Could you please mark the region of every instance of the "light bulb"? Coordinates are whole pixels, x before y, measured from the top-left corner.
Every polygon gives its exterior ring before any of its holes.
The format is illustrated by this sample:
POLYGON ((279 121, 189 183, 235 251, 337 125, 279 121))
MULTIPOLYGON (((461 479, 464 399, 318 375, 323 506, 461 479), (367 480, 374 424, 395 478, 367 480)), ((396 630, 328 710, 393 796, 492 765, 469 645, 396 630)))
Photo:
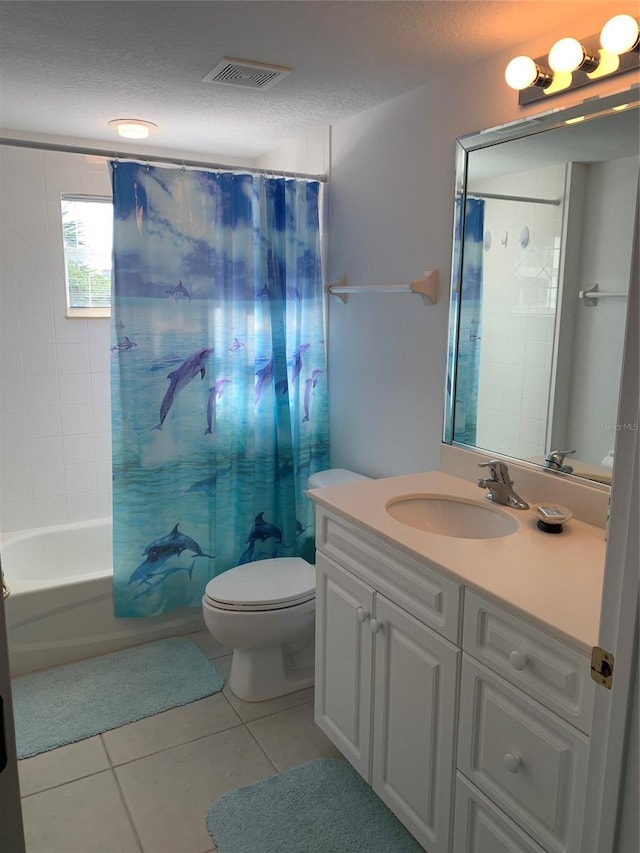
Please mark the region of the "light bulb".
POLYGON ((629 52, 638 46, 640 30, 637 21, 631 15, 622 14, 613 17, 605 24, 601 32, 600 40, 603 48, 608 51, 618 54, 629 52))
POLYGON ((545 80, 544 86, 552 79, 547 75, 542 74, 534 60, 527 56, 518 56, 509 62, 505 70, 505 80, 510 87, 516 90, 522 90, 533 85, 540 85, 540 80, 545 80))
POLYGON ((110 126, 115 128, 119 135, 127 138, 136 139, 143 139, 148 137, 151 129, 158 127, 154 123, 142 120, 128 119, 117 119, 109 122, 110 126))
POLYGON ((556 42, 552 47, 548 56, 549 65, 554 71, 561 72, 571 72, 579 68, 584 61, 585 53, 584 49, 580 42, 573 38, 563 38, 556 42))

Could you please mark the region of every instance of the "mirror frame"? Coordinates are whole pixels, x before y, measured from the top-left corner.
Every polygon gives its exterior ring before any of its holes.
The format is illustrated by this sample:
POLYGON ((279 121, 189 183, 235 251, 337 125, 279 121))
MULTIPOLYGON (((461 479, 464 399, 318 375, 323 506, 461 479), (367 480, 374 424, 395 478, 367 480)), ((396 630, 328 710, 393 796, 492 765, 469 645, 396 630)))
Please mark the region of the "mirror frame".
MULTIPOLYGON (((610 95, 587 99, 581 103, 567 108, 555 109, 460 137, 456 140, 454 214, 452 251, 447 364, 443 433, 443 443, 513 462, 535 470, 546 470, 543 465, 452 440, 456 391, 460 300, 454 296, 460 292, 464 253, 462 244, 456 253, 456 232, 465 233, 466 186, 469 154, 475 151, 504 142, 516 140, 561 127, 569 120, 583 117, 585 121, 608 115, 623 104, 636 109, 640 106, 640 86, 634 85, 627 89, 610 95), (459 202, 461 212, 460 221, 456 223, 456 206, 459 202)), ((599 488, 611 489, 608 485, 575 474, 565 475, 574 480, 599 488)))

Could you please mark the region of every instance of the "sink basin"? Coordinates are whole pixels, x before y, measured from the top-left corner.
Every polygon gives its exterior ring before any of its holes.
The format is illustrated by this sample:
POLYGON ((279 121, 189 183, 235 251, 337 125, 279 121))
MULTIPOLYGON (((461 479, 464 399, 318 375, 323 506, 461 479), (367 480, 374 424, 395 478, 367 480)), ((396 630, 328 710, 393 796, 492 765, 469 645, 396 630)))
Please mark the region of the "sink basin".
POLYGON ((451 496, 423 494, 400 497, 387 503, 386 511, 394 519, 414 528, 438 535, 458 538, 485 539, 504 537, 514 533, 520 525, 514 518, 506 513, 489 506, 451 496))

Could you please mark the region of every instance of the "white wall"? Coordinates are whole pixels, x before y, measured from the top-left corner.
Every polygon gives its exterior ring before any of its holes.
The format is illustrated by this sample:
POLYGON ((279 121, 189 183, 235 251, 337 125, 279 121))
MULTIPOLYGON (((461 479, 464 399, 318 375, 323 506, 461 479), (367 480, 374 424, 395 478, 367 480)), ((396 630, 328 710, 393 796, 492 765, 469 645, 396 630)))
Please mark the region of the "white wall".
MULTIPOLYGON (((533 113, 580 102, 585 97, 617 91, 637 81, 637 74, 598 84, 525 109, 518 107, 516 94, 504 85, 504 68, 508 60, 521 51, 540 56, 563 33, 553 32, 551 16, 549 35, 434 82, 342 122, 333 127, 330 202, 329 277, 334 280, 345 274, 352 285, 402 283, 418 277, 426 269, 439 269, 441 297, 436 306, 424 306, 418 296, 407 294, 350 296, 346 306, 332 297, 329 308, 329 357, 332 463, 373 475, 390 475, 437 468, 442 429, 453 203, 455 138, 462 135, 514 120, 533 113)), ((602 26, 602 10, 596 8, 592 18, 580 18, 580 31, 589 34, 602 26)))
POLYGON ((110 332, 108 319, 67 319, 60 200, 61 193, 111 196, 109 172, 104 158, 0 146, 1 194, 0 206, 2 246, 0 256, 0 530, 7 531, 87 519, 111 514, 110 388, 109 383, 110 332))

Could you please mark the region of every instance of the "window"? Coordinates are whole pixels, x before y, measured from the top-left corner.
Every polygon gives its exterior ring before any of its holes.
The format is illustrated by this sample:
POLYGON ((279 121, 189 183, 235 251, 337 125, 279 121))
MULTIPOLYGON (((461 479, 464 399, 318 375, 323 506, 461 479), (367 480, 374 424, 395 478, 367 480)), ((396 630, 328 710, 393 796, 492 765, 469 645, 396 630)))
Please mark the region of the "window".
POLYGON ((109 317, 111 300, 113 210, 111 199, 99 197, 63 195, 61 199, 61 204, 67 299, 67 317, 109 317))

